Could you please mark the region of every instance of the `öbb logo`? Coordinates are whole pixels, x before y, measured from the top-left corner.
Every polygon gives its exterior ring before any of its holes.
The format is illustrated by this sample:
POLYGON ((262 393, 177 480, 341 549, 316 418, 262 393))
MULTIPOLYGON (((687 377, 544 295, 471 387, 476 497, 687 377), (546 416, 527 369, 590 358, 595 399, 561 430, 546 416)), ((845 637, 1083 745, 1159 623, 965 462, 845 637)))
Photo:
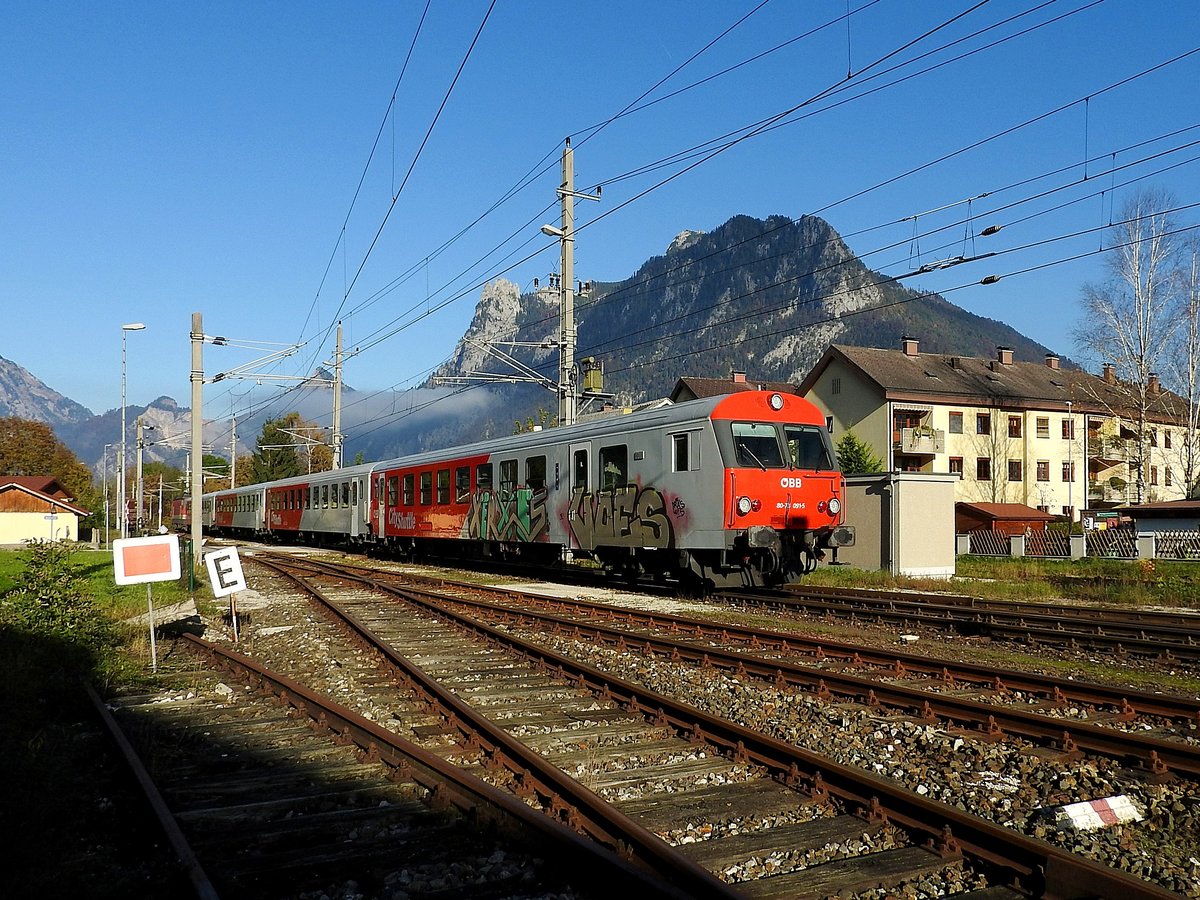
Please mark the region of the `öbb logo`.
POLYGON ((780 487, 787 489, 798 489, 802 488, 802 479, 798 477, 782 477, 780 480, 780 487))

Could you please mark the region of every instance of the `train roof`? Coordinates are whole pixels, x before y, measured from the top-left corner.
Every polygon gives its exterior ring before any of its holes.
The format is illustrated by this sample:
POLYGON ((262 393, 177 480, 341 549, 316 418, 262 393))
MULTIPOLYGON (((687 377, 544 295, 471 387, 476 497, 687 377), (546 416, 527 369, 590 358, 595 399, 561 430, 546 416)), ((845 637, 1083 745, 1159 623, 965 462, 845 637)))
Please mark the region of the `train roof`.
POLYGON ((780 394, 784 405, 780 411, 772 410, 768 399, 777 392, 763 391, 740 392, 698 399, 642 411, 594 418, 574 425, 512 435, 454 447, 415 453, 374 463, 375 470, 422 465, 452 457, 485 456, 504 451, 514 451, 552 444, 565 444, 605 438, 648 428, 674 426, 705 419, 763 418, 775 420, 811 417, 813 423, 824 425, 824 418, 808 400, 792 394, 780 394))
POLYGON ((569 426, 500 437, 465 445, 419 452, 376 462, 207 493, 204 496, 249 492, 264 489, 330 482, 395 468, 417 466, 442 461, 449 457, 485 456, 504 451, 512 452, 541 446, 572 443, 607 438, 648 428, 676 426, 700 420, 761 419, 780 421, 802 421, 812 424, 824 424, 824 418, 810 402, 797 395, 766 390, 751 390, 697 399, 632 413, 614 413, 569 426), (783 404, 780 410, 772 409, 769 398, 778 395, 783 404))

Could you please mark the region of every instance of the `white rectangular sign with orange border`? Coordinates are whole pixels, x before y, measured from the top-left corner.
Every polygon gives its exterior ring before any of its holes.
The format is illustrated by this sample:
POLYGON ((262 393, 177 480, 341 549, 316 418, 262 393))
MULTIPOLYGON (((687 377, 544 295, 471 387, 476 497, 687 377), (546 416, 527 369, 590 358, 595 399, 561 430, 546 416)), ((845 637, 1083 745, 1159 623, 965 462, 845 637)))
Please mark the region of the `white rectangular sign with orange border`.
POLYGON ((115 578, 117 585, 174 580, 180 578, 181 568, 178 535, 166 535, 137 538, 119 539, 112 542, 115 578))

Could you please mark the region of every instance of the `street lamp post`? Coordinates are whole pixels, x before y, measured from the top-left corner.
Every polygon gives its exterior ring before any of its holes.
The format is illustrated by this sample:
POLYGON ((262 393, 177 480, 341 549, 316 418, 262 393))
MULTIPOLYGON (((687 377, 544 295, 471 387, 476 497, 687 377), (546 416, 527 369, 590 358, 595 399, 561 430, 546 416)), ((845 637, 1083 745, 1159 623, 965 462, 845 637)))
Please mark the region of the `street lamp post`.
POLYGON ((142 323, 130 323, 122 325, 122 365, 121 388, 121 424, 120 463, 118 469, 118 493, 120 532, 122 538, 128 538, 128 516, 126 490, 126 470, 127 457, 126 438, 127 420, 126 416, 127 402, 126 398, 127 382, 127 357, 126 340, 128 332, 144 330, 146 326, 142 323))

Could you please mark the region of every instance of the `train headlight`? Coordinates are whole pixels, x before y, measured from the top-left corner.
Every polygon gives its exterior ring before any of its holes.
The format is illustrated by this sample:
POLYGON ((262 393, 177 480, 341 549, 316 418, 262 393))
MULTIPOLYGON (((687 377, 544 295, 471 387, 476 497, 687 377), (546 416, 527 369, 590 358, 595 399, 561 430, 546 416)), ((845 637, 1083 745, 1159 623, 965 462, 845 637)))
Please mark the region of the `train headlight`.
POLYGON ((828 502, 828 510, 830 514, 835 515, 839 514, 841 510, 841 502, 836 498, 831 498, 828 502))
POLYGON ((784 398, 778 393, 773 393, 769 399, 769 404, 772 409, 776 411, 782 410, 784 405, 784 398))
POLYGON ((743 516, 748 514, 752 508, 752 503, 749 497, 744 496, 737 498, 736 507, 738 514, 743 516))

